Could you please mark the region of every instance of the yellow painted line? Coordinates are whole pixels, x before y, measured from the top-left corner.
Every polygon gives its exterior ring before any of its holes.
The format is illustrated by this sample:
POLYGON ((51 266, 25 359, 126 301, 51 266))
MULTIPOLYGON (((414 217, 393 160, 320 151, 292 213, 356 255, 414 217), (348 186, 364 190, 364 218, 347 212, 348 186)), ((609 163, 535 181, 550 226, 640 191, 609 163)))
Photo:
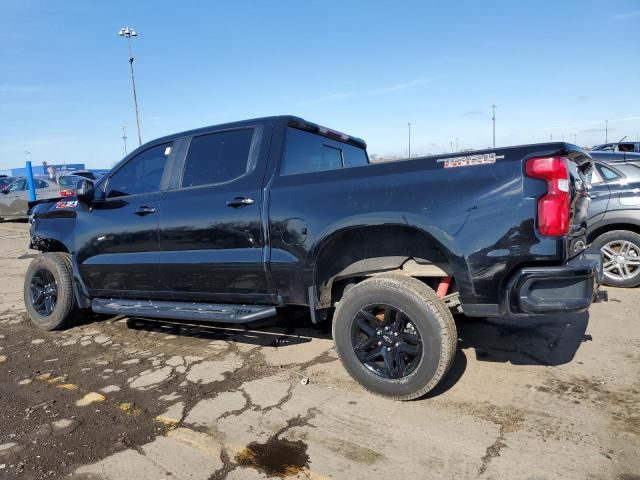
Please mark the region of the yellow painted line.
POLYGON ((47 382, 51 384, 58 383, 62 382, 66 380, 66 377, 60 376, 56 376, 58 377, 55 377, 47 379, 47 382))
POLYGON ((103 402, 106 398, 105 396, 95 392, 88 393, 81 399, 76 402, 76 405, 82 407, 87 406, 93 403, 98 402, 103 402))
POLYGON ((162 415, 160 415, 156 417, 155 416, 155 420, 163 424, 168 426, 172 426, 176 425, 181 421, 178 419, 162 415))
POLYGON ((57 385, 57 388, 70 391, 78 390, 79 387, 77 385, 69 383, 65 383, 67 384, 63 384, 57 385))
POLYGON ((118 409, 129 415, 133 416, 137 416, 141 414, 142 410, 134 407, 134 404, 129 402, 124 402, 119 404, 118 405, 118 409))

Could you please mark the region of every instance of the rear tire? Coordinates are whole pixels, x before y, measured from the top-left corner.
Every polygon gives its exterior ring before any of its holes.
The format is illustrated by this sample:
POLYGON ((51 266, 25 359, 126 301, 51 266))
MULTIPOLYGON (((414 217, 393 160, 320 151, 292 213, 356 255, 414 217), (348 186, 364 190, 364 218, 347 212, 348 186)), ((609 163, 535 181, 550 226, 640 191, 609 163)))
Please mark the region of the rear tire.
POLYGON ((604 279, 603 283, 609 286, 627 288, 636 287, 640 285, 640 235, 634 232, 625 230, 615 230, 603 234, 598 237, 592 242, 592 246, 600 250, 603 254, 604 279))
POLYGON ((348 290, 337 304, 333 324, 333 336, 339 358, 350 375, 367 390, 376 394, 398 400, 409 400, 423 396, 439 383, 452 365, 457 345, 457 332, 453 318, 449 310, 431 288, 415 278, 391 274, 369 278, 359 283, 348 290))
POLYGON ((41 329, 50 331, 67 327, 71 324, 77 310, 73 288, 73 278, 70 254, 59 252, 41 254, 33 259, 26 273, 24 287, 24 300, 27 313, 33 323, 41 329))

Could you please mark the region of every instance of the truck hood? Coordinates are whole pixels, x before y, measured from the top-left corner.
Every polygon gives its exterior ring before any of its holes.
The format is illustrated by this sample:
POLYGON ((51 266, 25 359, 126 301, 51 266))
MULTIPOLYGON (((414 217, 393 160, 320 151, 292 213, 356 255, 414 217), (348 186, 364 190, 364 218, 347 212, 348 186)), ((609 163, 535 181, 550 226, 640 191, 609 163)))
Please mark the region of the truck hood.
POLYGON ((45 218, 76 218, 76 209, 78 202, 75 197, 66 197, 64 198, 57 198, 47 199, 29 203, 29 206, 32 219, 45 218))

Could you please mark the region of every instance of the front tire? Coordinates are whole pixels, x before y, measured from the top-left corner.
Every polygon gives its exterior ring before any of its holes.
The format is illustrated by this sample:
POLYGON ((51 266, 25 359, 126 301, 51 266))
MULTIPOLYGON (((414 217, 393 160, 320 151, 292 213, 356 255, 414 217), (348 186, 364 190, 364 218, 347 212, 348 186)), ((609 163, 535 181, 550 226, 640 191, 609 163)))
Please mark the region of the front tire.
POLYGON ((35 325, 44 330, 54 330, 67 327, 72 321, 77 309, 73 289, 73 276, 70 255, 62 252, 43 253, 33 259, 26 273, 24 287, 24 298, 26 310, 29 317, 35 325))
POLYGON ((432 289, 417 279, 400 275, 385 275, 370 278, 359 283, 347 291, 336 306, 333 325, 333 336, 339 358, 350 375, 366 389, 376 394, 398 400, 408 400, 420 397, 434 388, 446 374, 452 364, 457 345, 457 335, 455 323, 449 310, 432 289))
POLYGON ((604 284, 610 286, 628 288, 635 287, 640 285, 640 235, 634 232, 623 230, 616 230, 602 234, 593 241, 592 246, 599 249, 603 253, 604 284))

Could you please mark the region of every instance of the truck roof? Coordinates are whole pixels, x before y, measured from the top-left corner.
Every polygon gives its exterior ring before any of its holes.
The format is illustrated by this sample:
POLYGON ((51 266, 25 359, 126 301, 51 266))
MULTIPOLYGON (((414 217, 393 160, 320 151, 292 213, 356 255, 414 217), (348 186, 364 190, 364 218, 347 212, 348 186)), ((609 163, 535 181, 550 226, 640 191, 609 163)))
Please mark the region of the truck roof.
POLYGON ((331 138, 349 143, 353 143, 362 148, 366 148, 366 143, 363 139, 346 134, 320 125, 306 120, 300 117, 292 115, 281 115, 279 116, 273 116, 261 117, 214 125, 193 129, 172 134, 147 142, 146 145, 161 143, 185 136, 191 136, 205 133, 223 128, 233 128, 252 125, 268 123, 273 124, 280 124, 286 126, 291 126, 314 132, 331 138))

